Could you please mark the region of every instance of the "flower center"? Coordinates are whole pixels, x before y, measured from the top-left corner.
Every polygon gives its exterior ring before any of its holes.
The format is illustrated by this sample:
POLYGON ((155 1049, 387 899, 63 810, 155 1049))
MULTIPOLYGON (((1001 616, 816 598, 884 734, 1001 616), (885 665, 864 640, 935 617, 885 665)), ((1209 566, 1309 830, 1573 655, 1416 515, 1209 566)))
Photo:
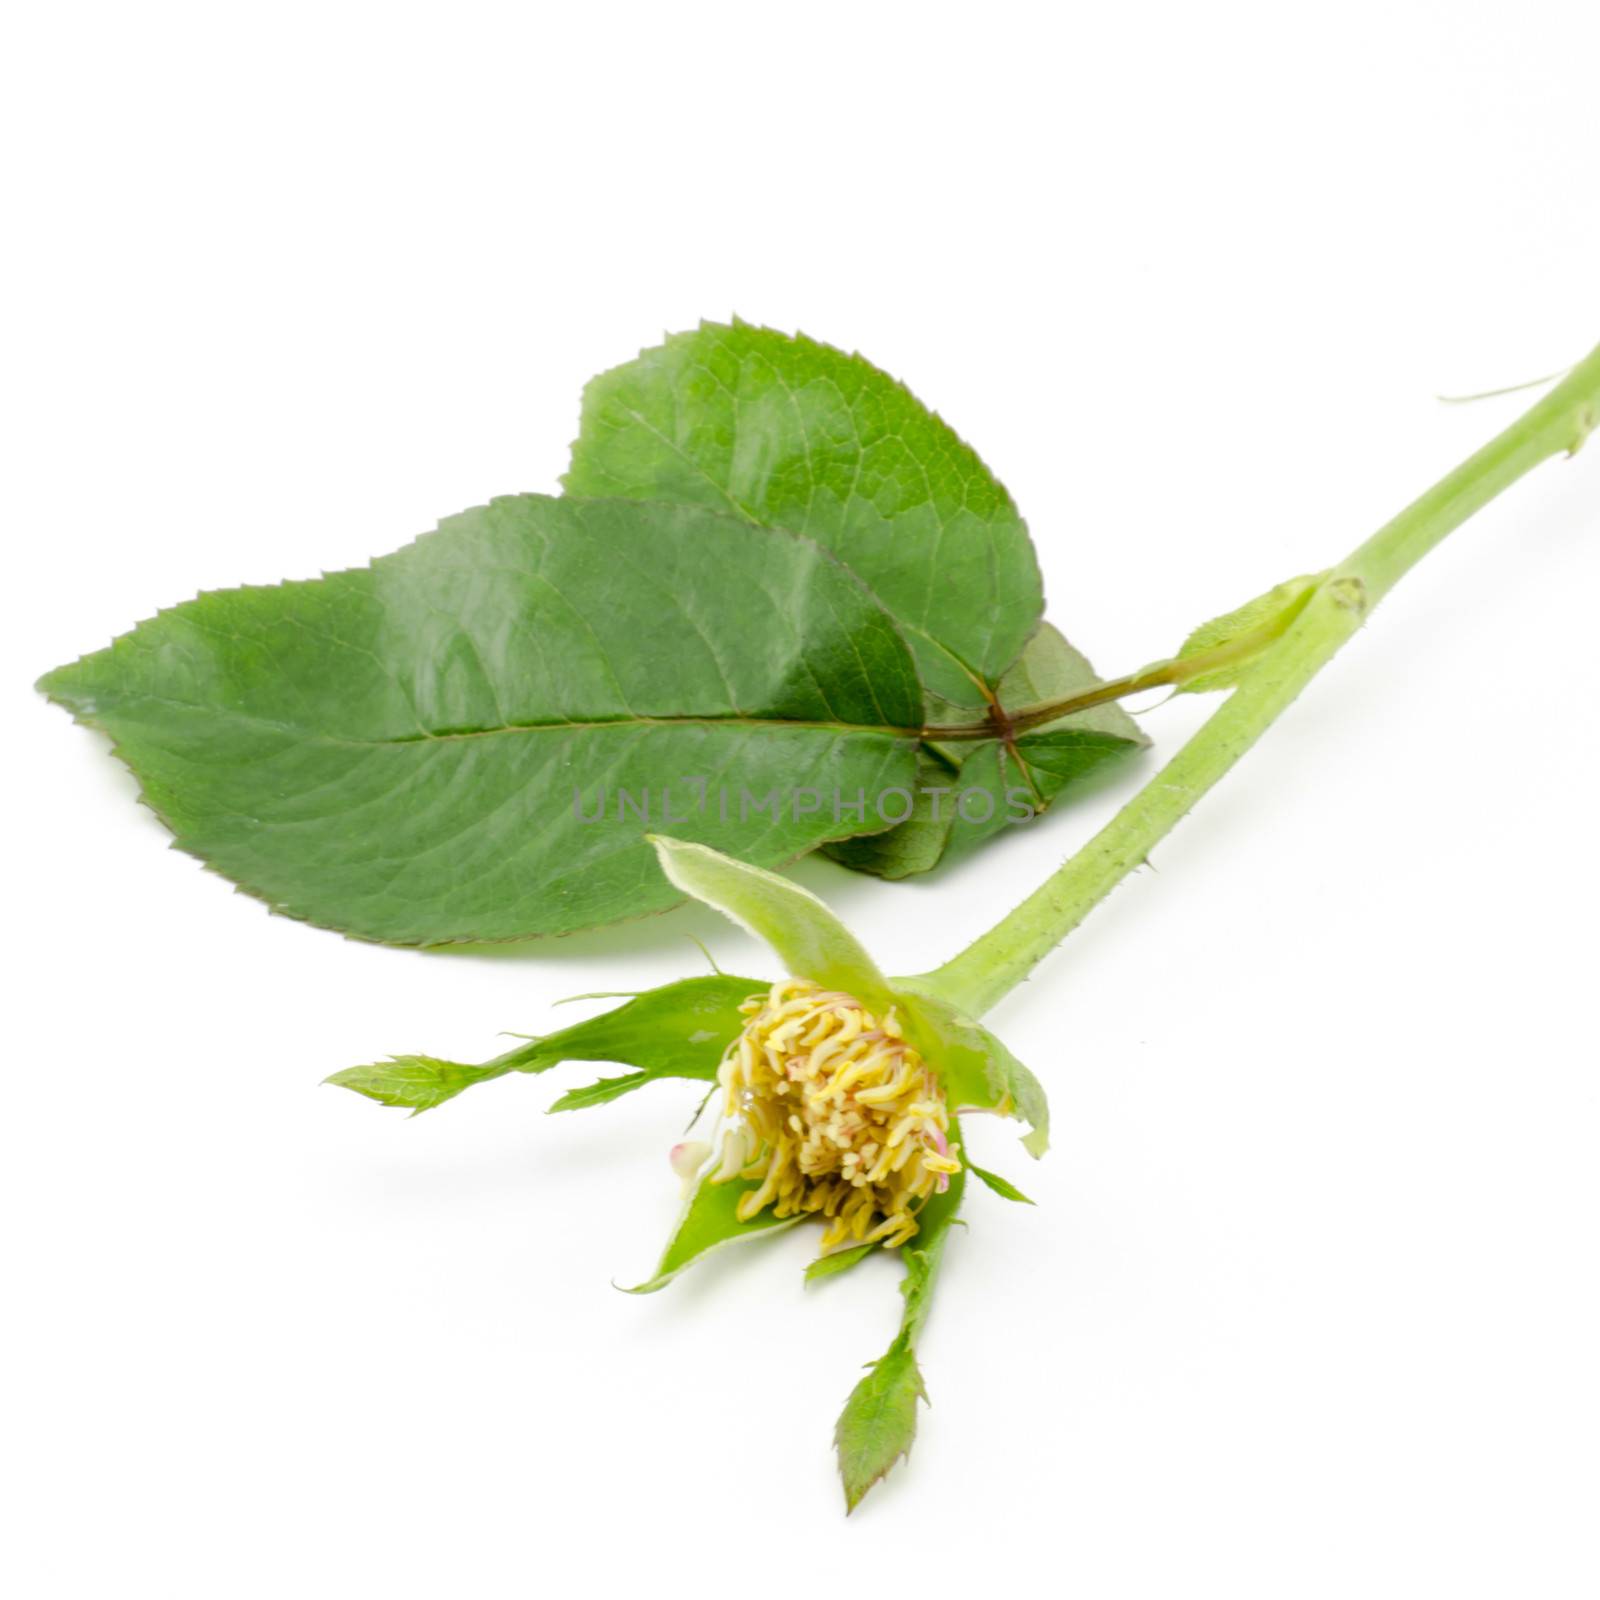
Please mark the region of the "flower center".
POLYGON ((893 1007, 880 1022, 853 997, 801 979, 785 979, 740 1007, 748 1021, 725 1055, 718 1074, 724 1097, 721 1156, 710 1181, 761 1180, 739 1203, 737 1216, 745 1222, 770 1204, 778 1217, 816 1212, 829 1220, 822 1249, 853 1243, 903 1244, 917 1232, 916 1214, 930 1195, 944 1190, 961 1165, 947 1137, 950 1112, 934 1075, 918 1052, 905 1042, 893 1007))

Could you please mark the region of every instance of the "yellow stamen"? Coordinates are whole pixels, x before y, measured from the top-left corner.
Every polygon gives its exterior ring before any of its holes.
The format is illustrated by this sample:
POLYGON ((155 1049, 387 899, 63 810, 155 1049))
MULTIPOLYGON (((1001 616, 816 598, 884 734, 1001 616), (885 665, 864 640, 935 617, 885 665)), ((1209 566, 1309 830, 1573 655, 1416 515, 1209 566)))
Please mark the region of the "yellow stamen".
POLYGON ((892 1008, 880 1022, 853 998, 800 979, 787 979, 740 1008, 749 1021, 725 1054, 719 1073, 725 1122, 721 1160, 709 1181, 759 1180, 759 1186, 741 1199, 736 1214, 746 1221, 770 1204, 776 1217, 814 1213, 830 1220, 821 1243, 825 1251, 854 1240, 898 1248, 917 1232, 916 1212, 962 1168, 948 1139, 949 1112, 938 1084, 919 1053, 904 1040, 901 1022, 892 1008))

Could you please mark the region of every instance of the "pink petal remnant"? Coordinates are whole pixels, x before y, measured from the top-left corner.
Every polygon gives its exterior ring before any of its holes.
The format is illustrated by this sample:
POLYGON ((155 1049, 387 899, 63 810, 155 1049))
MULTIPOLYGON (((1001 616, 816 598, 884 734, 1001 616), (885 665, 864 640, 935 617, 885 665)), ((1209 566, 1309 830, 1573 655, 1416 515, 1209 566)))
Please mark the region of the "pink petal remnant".
POLYGON ((710 1144, 703 1141, 685 1141, 674 1145, 669 1152, 669 1162, 675 1174, 686 1182, 695 1178, 712 1150, 710 1144))

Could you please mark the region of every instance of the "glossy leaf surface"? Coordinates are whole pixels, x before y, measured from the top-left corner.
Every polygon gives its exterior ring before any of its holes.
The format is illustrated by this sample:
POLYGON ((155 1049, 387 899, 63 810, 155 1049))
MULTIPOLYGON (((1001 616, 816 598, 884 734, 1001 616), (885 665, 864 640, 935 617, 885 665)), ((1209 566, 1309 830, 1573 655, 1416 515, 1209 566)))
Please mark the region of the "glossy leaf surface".
POLYGON ((48 675, 40 687, 82 721, 107 731, 180 846, 284 913, 365 938, 400 944, 512 939, 569 931, 661 909, 676 900, 643 836, 660 823, 768 866, 874 824, 875 796, 912 776, 922 696, 911 655, 888 616, 860 584, 814 541, 699 508, 515 496, 458 516, 394 555, 314 581, 211 593, 156 616, 106 649, 48 675), (837 811, 861 793, 866 820, 837 811))

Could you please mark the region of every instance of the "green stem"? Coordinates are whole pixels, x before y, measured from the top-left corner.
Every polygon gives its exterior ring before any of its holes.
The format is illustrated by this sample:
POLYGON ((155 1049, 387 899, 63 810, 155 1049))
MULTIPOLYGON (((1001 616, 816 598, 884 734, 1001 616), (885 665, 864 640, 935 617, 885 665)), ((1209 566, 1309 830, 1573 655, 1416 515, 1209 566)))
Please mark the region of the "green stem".
POLYGON ((1145 862, 1149 852, 1244 754, 1360 627, 1366 616, 1406 572, 1454 529, 1540 463, 1561 453, 1574 454, 1600 422, 1600 353, 1598 347, 1543 399, 1328 572, 1284 636, 1261 654, 1239 686, 1171 761, 1095 836, 1020 905, 927 980, 946 1000, 979 1017, 1008 993, 1127 875, 1145 862))

